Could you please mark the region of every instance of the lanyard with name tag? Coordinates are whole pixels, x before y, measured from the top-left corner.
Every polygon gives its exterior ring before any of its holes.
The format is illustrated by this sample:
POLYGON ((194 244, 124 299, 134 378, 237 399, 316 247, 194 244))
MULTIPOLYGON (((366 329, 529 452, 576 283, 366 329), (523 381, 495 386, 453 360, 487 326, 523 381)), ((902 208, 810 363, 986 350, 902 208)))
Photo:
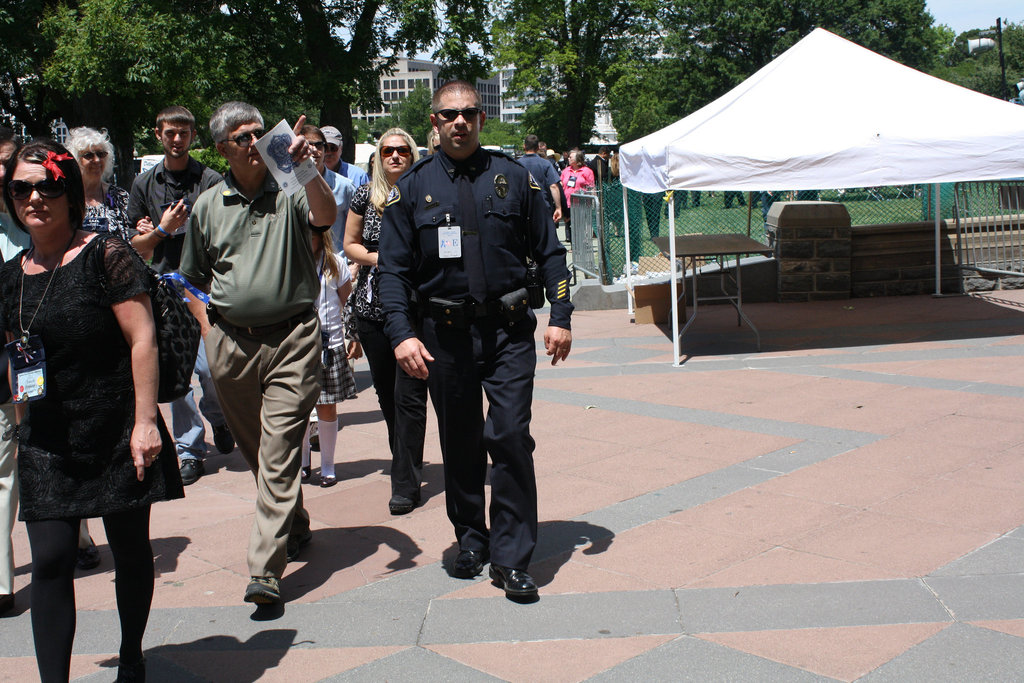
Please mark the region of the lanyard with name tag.
POLYGON ((18 321, 22 331, 21 337, 5 345, 9 357, 10 375, 12 386, 12 402, 19 403, 45 398, 47 388, 45 354, 41 337, 28 331, 35 319, 57 272, 60 268, 67 253, 75 239, 74 233, 50 274, 50 276, 28 324, 24 324, 22 318, 22 309, 24 289, 24 267, 28 259, 35 251, 34 246, 21 263, 18 311, 18 321))
POLYGON ((12 402, 21 403, 37 400, 46 397, 46 373, 45 352, 40 335, 29 335, 8 343, 5 347, 8 352, 12 382, 12 402))
POLYGON ((451 217, 449 213, 446 213, 446 225, 438 228, 438 244, 439 258, 443 259, 452 258, 460 258, 462 254, 461 226, 456 225, 451 225, 451 217))

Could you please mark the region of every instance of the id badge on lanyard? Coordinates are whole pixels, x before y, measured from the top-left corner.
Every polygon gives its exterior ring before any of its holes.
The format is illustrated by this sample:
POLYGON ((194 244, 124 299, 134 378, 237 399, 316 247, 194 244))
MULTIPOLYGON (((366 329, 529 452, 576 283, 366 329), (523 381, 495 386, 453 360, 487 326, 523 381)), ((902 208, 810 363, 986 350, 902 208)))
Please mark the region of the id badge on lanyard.
POLYGON ((45 353, 40 335, 28 335, 8 343, 5 347, 8 353, 10 366, 10 375, 12 379, 12 401, 16 403, 23 403, 40 399, 45 397, 47 387, 45 353))
POLYGON ((461 231, 461 226, 451 224, 451 216, 449 212, 446 216, 446 225, 438 228, 438 255, 440 259, 458 258, 462 257, 461 231))

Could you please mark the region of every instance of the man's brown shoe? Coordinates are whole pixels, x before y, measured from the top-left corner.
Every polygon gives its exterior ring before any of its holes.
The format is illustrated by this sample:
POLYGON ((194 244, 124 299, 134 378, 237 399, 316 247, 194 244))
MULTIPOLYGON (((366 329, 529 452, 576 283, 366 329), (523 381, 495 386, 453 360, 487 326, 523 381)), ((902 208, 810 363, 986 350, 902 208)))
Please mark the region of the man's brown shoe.
POLYGON ((275 604, 281 602, 279 580, 274 577, 251 577, 251 580, 246 589, 244 599, 247 602, 264 605, 267 604, 275 604))

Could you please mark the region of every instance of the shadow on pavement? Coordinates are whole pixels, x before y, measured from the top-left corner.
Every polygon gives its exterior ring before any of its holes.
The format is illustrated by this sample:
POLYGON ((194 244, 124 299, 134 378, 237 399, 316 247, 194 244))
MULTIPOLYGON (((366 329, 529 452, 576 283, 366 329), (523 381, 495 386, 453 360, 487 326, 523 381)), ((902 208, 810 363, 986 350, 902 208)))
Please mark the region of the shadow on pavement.
POLYGON ((387 571, 376 578, 416 566, 415 558, 423 553, 415 541, 406 534, 386 526, 364 526, 360 527, 319 529, 314 531, 313 541, 304 548, 300 560, 303 564, 294 569, 290 567, 282 582, 282 597, 286 602, 298 599, 325 584, 333 574, 355 565, 378 552, 382 545, 399 554, 386 565, 387 571))
MULTIPOLYGON (((218 635, 201 638, 191 642, 147 648, 145 654, 147 662, 147 679, 153 683, 169 682, 188 683, 203 681, 231 681, 239 683, 251 683, 263 679, 268 672, 276 668, 290 647, 295 645, 296 629, 273 629, 259 632, 246 641, 241 641, 232 636, 218 635)), ((116 657, 101 663, 116 670, 118 661, 116 657)))
MULTIPOLYGON (((910 343, 980 339, 1024 334, 1024 304, 1011 298, 991 295, 938 297, 922 296, 855 298, 832 301, 744 304, 743 310, 760 332, 762 352, 774 353, 812 349, 845 348, 910 343)), ((739 326, 733 306, 701 304, 698 316, 683 340, 682 349, 687 356, 713 355, 757 352, 754 332, 745 324, 739 326)), ((670 323, 656 326, 671 342, 672 330, 670 323)), ((683 327, 692 308, 681 309, 679 326, 683 327)))

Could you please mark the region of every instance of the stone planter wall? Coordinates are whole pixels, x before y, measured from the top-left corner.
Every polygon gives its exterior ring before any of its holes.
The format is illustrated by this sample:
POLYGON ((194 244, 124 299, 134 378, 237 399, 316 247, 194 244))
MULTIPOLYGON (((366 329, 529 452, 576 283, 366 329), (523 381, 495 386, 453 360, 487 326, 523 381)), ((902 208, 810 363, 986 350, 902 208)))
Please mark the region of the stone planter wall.
POLYGON ((769 242, 774 248, 778 266, 778 298, 779 302, 813 301, 847 299, 851 294, 851 229, 849 213, 841 203, 798 201, 773 203, 767 217, 769 242))

